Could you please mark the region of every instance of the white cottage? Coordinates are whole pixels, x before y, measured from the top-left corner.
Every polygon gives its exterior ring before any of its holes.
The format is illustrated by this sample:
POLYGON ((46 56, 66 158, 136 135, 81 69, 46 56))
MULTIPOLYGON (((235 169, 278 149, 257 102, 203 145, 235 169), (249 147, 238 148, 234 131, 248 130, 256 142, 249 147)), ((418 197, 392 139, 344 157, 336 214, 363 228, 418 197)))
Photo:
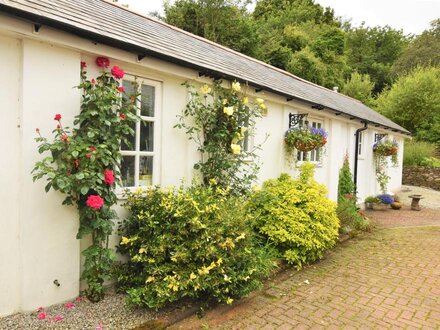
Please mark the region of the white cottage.
POLYGON ((329 133, 326 156, 311 155, 317 166, 316 178, 329 188, 329 198, 336 199, 338 175, 344 156, 348 152, 353 171, 357 172, 358 191, 361 198, 378 192, 373 163, 372 145, 377 134, 387 134, 399 143, 399 166, 390 169, 391 181, 388 188, 392 191, 399 189, 401 182, 403 139, 409 132, 357 101, 299 78, 291 74, 151 18, 136 13, 103 0, 0 0, 0 65, 3 82, 0 92, 0 145, 3 152, 0 161, 1 240, 0 257, 0 316, 66 301, 78 295, 80 288, 80 249, 88 242, 79 242, 75 237, 78 227, 76 209, 61 206, 62 196, 56 192, 44 193, 44 182, 33 183, 30 172, 39 157, 34 139, 36 126, 48 136, 54 125, 54 113, 63 113, 63 123, 69 123, 80 110, 79 90, 71 88, 79 83, 80 60, 89 63, 88 71, 91 76, 98 74, 98 68, 93 65, 96 56, 107 56, 115 64, 125 69, 131 78, 137 77, 142 83, 142 96, 153 110, 146 114, 149 123, 145 129, 137 129, 138 144, 134 150, 125 151, 125 183, 130 186, 152 183, 166 185, 179 184, 182 178, 192 178, 197 153, 182 131, 173 128, 177 121, 176 117, 186 105, 189 96, 181 83, 187 80, 210 84, 214 77, 249 85, 248 96, 265 98, 269 112, 258 122, 256 144, 270 134, 260 153, 263 164, 259 176, 259 182, 276 177, 283 172, 296 173, 284 160, 283 136, 289 124, 289 114, 308 113, 308 123, 324 127, 329 133), (56 279, 61 286, 53 284, 56 279))

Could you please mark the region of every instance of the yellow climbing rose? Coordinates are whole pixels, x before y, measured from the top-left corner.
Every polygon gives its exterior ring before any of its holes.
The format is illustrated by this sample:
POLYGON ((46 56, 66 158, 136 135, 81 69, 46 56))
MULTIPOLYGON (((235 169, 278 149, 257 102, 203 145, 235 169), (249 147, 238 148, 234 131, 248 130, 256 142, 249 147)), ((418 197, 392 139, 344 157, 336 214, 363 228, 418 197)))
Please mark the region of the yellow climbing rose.
POLYGON ((241 150, 241 146, 237 144, 231 144, 231 147, 232 153, 236 155, 240 154, 241 150))
POLYGON ((235 81, 235 82, 232 83, 232 89, 236 92, 240 92, 241 90, 241 88, 240 83, 235 81))
POLYGON ((206 84, 204 85, 200 88, 200 92, 204 95, 209 94, 211 92, 211 88, 207 85, 206 84))
POLYGON ((232 115, 234 112, 234 107, 232 106, 228 106, 230 107, 224 107, 223 111, 226 115, 231 116, 232 116, 232 115))

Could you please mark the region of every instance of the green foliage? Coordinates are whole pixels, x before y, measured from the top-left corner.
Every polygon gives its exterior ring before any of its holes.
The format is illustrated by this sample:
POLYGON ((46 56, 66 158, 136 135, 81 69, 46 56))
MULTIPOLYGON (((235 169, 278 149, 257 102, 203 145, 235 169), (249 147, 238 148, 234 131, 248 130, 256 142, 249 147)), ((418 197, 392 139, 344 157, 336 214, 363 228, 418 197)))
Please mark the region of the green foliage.
POLYGON ((305 47, 300 51, 296 52, 291 58, 287 65, 286 70, 300 77, 316 84, 323 85, 326 78, 326 67, 322 62, 312 51, 309 47, 305 47))
POLYGON ((425 31, 410 42, 409 46, 405 49, 401 55, 393 65, 393 73, 396 75, 404 75, 410 72, 417 67, 440 66, 440 18, 431 23, 431 29, 425 31))
POLYGON ((258 44, 254 23, 246 10, 246 1, 210 0, 177 0, 173 4, 165 3, 164 8, 166 22, 190 32, 226 46, 237 51, 250 55, 254 55, 258 44))
POLYGON ((338 203, 344 198, 348 195, 354 195, 356 194, 355 189, 355 187, 349 164, 348 155, 345 155, 343 165, 339 172, 338 187, 338 203))
POLYGON ((354 235, 361 231, 369 231, 372 229, 372 225, 368 218, 364 215, 356 205, 356 200, 352 197, 342 197, 338 202, 336 210, 337 216, 340 222, 340 232, 346 234, 354 235))
POLYGON ((261 110, 267 109, 262 99, 257 99, 257 104, 248 104, 248 98, 241 94, 241 87, 238 82, 234 82, 231 89, 223 88, 220 81, 215 81, 212 88, 206 85, 196 91, 192 85, 186 84, 191 94, 191 99, 184 110, 179 123, 176 127, 184 129, 189 138, 197 144, 201 157, 200 161, 193 167, 201 172, 204 184, 215 184, 219 186, 232 188, 231 193, 242 194, 248 192, 259 168, 255 152, 260 146, 255 146, 247 151, 245 147, 246 138, 254 135, 255 119, 261 116, 261 110))
POLYGON ((34 181, 39 179, 46 178, 47 184, 45 188, 46 192, 53 189, 67 195, 63 203, 65 205, 74 205, 78 208, 80 225, 77 237, 79 239, 87 235, 92 235, 92 245, 84 251, 85 261, 82 277, 87 283, 86 295, 92 301, 98 301, 103 297, 104 291, 103 284, 106 279, 110 278, 114 255, 108 247, 108 237, 112 232, 113 219, 117 219, 117 213, 110 208, 117 200, 114 190, 115 186, 114 181, 120 177, 119 166, 121 159, 120 147, 121 139, 128 143, 127 138, 133 133, 132 126, 137 120, 134 103, 127 98, 123 98, 123 93, 118 90, 119 84, 118 80, 105 71, 93 81, 87 80, 85 68, 81 73, 81 84, 77 87, 82 93, 81 113, 75 117, 74 128, 63 126, 61 122, 61 115, 57 114, 55 118, 58 124, 57 128, 53 130, 54 136, 52 143, 40 135, 36 140, 39 144, 38 150, 40 154, 49 153, 40 161, 36 163, 32 173, 34 181))
POLYGON ((372 92, 374 88, 374 82, 372 82, 368 74, 360 74, 356 72, 351 74, 350 80, 348 78, 342 88, 342 93, 346 95, 356 99, 368 106, 371 107, 375 106, 375 100, 373 97, 372 92))
POLYGON ((434 144, 426 142, 413 140, 406 140, 405 143, 404 149, 403 162, 404 166, 422 166, 426 159, 434 158, 436 154, 436 148, 434 144))
POLYGON ((122 225, 121 232, 123 236, 118 250, 129 257, 128 262, 122 265, 118 280, 121 289, 126 290, 130 304, 155 308, 163 307, 168 303, 187 297, 196 298, 203 297, 214 298, 218 301, 230 304, 233 300, 247 294, 261 285, 261 279, 269 275, 275 265, 273 255, 268 249, 256 245, 249 224, 249 217, 245 209, 243 200, 232 196, 229 190, 213 187, 193 186, 189 188, 169 189, 162 190, 158 187, 139 191, 129 194, 125 206, 131 214, 122 225))
POLYGON ((251 197, 248 208, 253 215, 253 225, 255 229, 259 233, 277 248, 281 256, 289 263, 299 268, 306 264, 322 257, 324 252, 333 246, 337 240, 339 223, 335 211, 335 204, 326 198, 326 188, 314 180, 314 165, 305 162, 301 168, 300 178, 294 180, 285 173, 275 180, 269 180, 264 183, 262 190, 256 191, 251 197))
POLYGON ((378 110, 384 115, 414 133, 417 139, 423 141, 440 144, 440 68, 417 68, 406 76, 400 77, 392 87, 378 98, 378 110))
POLYGON ((380 93, 385 87, 390 85, 393 81, 391 71, 392 66, 405 48, 408 42, 407 38, 402 31, 394 30, 388 26, 382 27, 366 27, 363 25, 357 28, 349 30, 347 34, 347 62, 351 69, 361 74, 368 74, 374 83, 374 94, 380 93))

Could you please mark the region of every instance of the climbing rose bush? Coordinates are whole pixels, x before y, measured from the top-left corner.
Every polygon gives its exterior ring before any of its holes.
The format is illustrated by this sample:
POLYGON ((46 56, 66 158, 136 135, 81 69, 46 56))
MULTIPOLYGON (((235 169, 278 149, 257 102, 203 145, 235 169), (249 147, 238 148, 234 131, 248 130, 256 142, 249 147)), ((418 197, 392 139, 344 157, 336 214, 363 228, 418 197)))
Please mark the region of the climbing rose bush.
POLYGON ((133 125, 138 119, 136 115, 135 102, 137 95, 125 95, 119 81, 126 73, 120 68, 114 65, 110 74, 105 69, 111 65, 107 57, 98 57, 95 64, 103 70, 98 77, 88 80, 86 74, 87 63, 81 61, 81 83, 77 87, 82 93, 81 112, 75 117, 73 129, 62 123, 62 114, 55 114, 56 126, 52 132, 54 136, 52 140, 43 137, 39 129, 36 129, 38 136, 35 140, 39 143, 38 152, 46 155, 42 160, 36 163, 33 172, 33 181, 45 178, 47 182, 45 190, 53 189, 67 195, 62 204, 77 206, 80 225, 77 239, 90 235, 92 239, 92 245, 84 251, 85 261, 82 277, 87 283, 86 295, 92 301, 99 301, 104 295, 103 282, 111 277, 114 255, 108 247, 108 237, 112 232, 113 220, 117 218, 116 212, 111 207, 116 203, 115 186, 120 177, 119 165, 121 160, 120 145, 122 140, 129 145, 128 137, 134 134, 133 125))

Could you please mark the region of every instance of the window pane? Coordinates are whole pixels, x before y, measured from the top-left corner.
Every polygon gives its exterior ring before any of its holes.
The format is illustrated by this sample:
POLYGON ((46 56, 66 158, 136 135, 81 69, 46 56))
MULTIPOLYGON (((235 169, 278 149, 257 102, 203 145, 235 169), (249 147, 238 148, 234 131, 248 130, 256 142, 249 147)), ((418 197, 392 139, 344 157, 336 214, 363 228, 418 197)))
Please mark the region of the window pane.
POLYGON ((135 94, 135 90, 134 87, 133 82, 124 80, 122 84, 123 87, 125 91, 124 95, 124 99, 128 99, 130 95, 134 95, 135 94))
POLYGON ((152 185, 153 165, 153 157, 149 156, 143 156, 145 157, 140 157, 139 178, 139 185, 141 186, 145 186, 152 185))
POLYGON ((134 187, 135 185, 135 176, 134 178, 135 170, 135 157, 133 156, 123 156, 121 164, 121 173, 122 185, 125 187, 134 187))
POLYGON ((145 116, 154 117, 155 92, 155 87, 146 85, 142 85, 141 88, 141 116, 145 116))
POLYGON ((143 122, 141 123, 140 144, 140 151, 154 151, 154 123, 152 122, 143 122))
MULTIPOLYGON (((134 133, 134 135, 128 135, 127 137, 128 143, 126 143, 123 141, 121 141, 121 150, 135 150, 136 145, 135 144, 135 137, 136 133, 134 133)), ((132 123, 131 128, 136 132, 136 123, 132 123)))

